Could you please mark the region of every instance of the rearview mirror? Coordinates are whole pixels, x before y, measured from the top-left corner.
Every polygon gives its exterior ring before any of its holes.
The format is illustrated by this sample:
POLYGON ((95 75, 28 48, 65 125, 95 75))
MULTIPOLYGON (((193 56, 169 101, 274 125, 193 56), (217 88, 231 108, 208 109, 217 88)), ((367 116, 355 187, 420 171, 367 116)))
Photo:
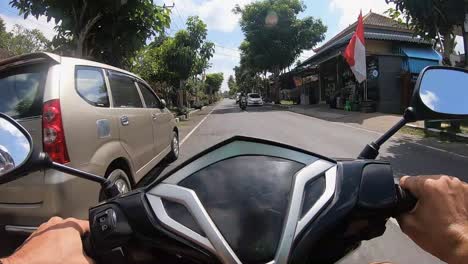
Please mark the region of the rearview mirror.
POLYGON ((0 184, 9 180, 10 176, 17 169, 24 165, 31 155, 32 149, 32 143, 30 135, 24 128, 11 118, 5 115, 0 113, 0 184))
POLYGON ((161 108, 165 108, 167 105, 165 100, 163 99, 160 100, 161 104, 161 108))
POLYGON ((412 105, 416 120, 455 119, 463 119, 468 117, 468 72, 463 69, 439 66, 432 66, 425 69, 420 75, 415 88, 412 105))

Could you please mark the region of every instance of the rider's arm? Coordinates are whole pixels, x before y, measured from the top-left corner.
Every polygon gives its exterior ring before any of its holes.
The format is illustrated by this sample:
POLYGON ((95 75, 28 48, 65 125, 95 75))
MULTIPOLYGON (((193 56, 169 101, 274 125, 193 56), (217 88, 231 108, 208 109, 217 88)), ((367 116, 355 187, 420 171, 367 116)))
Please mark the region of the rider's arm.
POLYGON ((400 185, 405 189, 409 190, 419 201, 413 211, 402 216, 398 220, 403 231, 422 248, 440 259, 450 264, 468 263, 468 185, 456 178, 445 176, 430 176, 426 177, 403 177, 400 181, 400 185))
POLYGON ((1 259, 0 263, 5 264, 38 264, 42 263, 55 264, 64 263, 87 264, 93 263, 92 259, 86 256, 83 250, 82 242, 81 238, 85 232, 89 232, 89 225, 88 221, 79 220, 70 218, 65 220, 58 217, 53 217, 48 222, 43 224, 16 250, 14 254, 7 258, 1 259))

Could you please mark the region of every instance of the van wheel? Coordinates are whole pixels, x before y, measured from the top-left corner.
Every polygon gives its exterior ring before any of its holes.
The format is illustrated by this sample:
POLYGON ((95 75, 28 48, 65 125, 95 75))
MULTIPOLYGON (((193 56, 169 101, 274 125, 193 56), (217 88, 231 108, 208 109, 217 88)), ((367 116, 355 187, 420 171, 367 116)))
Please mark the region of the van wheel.
POLYGON ((171 142, 171 151, 168 155, 167 158, 169 162, 172 162, 178 159, 179 155, 179 140, 177 132, 175 132, 174 130, 173 135, 171 142))
MULTIPOLYGON (((131 191, 131 186, 130 181, 127 174, 124 170, 116 168, 116 169, 111 170, 109 174, 105 176, 118 187, 117 188, 121 194, 131 191)), ((101 190, 99 197, 99 201, 101 201, 105 200, 105 197, 103 192, 101 190)))

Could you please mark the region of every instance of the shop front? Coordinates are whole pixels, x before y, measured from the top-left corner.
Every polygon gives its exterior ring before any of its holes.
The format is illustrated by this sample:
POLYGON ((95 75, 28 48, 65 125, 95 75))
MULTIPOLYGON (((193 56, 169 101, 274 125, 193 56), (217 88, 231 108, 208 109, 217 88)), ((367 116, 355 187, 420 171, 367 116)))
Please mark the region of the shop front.
POLYGON ((301 68, 312 68, 317 69, 316 73, 318 81, 308 86, 303 84, 302 98, 308 99, 308 103, 324 102, 335 108, 351 111, 393 113, 397 114, 402 113, 409 104, 415 80, 424 67, 431 65, 436 65, 440 63, 440 55, 433 50, 431 42, 414 36, 413 32, 387 17, 371 12, 364 17, 366 48, 367 79, 359 85, 342 54, 354 32, 356 25, 351 25, 316 50, 316 54, 302 63, 295 71, 299 73, 301 68), (311 100, 311 93, 318 85, 318 100, 311 100))

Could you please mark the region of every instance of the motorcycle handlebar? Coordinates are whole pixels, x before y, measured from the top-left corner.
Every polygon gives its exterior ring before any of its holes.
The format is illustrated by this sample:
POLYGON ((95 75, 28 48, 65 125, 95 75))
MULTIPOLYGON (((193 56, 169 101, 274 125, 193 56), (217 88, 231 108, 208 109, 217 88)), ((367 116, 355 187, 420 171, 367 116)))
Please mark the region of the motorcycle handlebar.
POLYGON ((88 232, 84 234, 82 239, 83 249, 86 255, 91 258, 94 259, 96 259, 96 255, 93 249, 92 243, 91 240, 91 234, 88 232))
POLYGON ((398 216, 404 213, 405 213, 409 212, 413 210, 417 203, 417 198, 416 198, 408 191, 404 189, 398 184, 396 184, 397 204, 395 211, 393 216, 397 217, 398 216))

